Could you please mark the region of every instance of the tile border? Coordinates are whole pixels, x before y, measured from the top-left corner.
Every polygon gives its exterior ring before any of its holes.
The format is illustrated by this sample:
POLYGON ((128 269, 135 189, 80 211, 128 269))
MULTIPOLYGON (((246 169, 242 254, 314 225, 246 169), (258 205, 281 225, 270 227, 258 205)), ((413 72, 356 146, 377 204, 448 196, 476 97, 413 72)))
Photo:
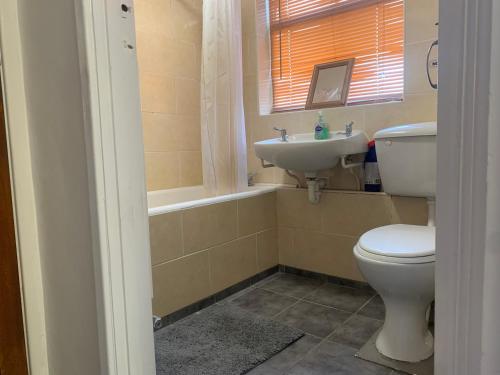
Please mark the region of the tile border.
POLYGON ((161 318, 161 326, 154 329, 156 331, 186 317, 203 309, 221 301, 226 298, 239 292, 244 289, 256 284, 267 277, 279 272, 315 279, 338 285, 375 292, 371 286, 364 282, 351 280, 343 278, 306 270, 299 269, 294 267, 283 265, 276 265, 253 276, 189 305, 182 308, 161 318))
POLYGON ((359 289, 367 290, 376 293, 374 289, 367 283, 362 281, 357 281, 344 278, 336 276, 329 275, 317 272, 305 270, 297 268, 290 266, 279 264, 279 271, 283 273, 287 273, 309 278, 316 279, 326 282, 338 285, 359 289))
POLYGON ((237 283, 218 292, 180 309, 161 318, 161 326, 154 329, 156 331, 188 316, 214 304, 219 302, 227 297, 232 295, 259 282, 267 277, 279 272, 279 267, 278 265, 261 272, 260 272, 253 276, 237 283))

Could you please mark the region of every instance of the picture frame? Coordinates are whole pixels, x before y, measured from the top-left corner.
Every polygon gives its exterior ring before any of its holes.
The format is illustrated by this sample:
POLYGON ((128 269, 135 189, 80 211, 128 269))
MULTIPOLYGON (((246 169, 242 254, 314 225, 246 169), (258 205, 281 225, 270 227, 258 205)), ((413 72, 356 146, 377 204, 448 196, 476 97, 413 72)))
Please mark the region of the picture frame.
POLYGON ((355 59, 350 57, 350 59, 340 60, 315 65, 314 68, 307 98, 305 109, 317 109, 331 107, 343 106, 346 104, 350 86, 355 59))

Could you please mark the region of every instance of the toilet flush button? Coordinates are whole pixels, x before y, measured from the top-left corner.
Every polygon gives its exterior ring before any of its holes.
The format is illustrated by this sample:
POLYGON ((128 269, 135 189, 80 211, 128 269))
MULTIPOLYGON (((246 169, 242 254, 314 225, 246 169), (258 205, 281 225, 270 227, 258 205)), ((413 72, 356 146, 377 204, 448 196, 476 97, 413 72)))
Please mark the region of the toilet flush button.
POLYGON ((392 140, 386 140, 385 143, 386 146, 391 146, 392 144, 392 140))

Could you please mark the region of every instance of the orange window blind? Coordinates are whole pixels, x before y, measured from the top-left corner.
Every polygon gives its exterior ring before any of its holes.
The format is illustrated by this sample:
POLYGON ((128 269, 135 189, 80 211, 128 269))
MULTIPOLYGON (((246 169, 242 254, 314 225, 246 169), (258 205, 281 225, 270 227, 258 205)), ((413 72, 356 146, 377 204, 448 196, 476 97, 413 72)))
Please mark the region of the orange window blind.
POLYGON ((304 109, 314 65, 354 57, 355 61, 348 99, 348 104, 396 100, 402 100, 404 80, 404 4, 401 0, 269 0, 271 36, 271 44, 274 111, 304 109))

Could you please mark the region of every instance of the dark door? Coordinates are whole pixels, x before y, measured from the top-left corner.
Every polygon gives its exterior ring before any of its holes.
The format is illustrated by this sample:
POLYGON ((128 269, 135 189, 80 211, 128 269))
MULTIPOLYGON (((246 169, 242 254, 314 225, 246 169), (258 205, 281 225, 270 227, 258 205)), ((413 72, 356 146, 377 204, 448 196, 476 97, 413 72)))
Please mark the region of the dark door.
POLYGON ((6 133, 3 101, 0 81, 0 375, 28 375, 23 320, 21 296, 18 267, 13 210, 6 133))

